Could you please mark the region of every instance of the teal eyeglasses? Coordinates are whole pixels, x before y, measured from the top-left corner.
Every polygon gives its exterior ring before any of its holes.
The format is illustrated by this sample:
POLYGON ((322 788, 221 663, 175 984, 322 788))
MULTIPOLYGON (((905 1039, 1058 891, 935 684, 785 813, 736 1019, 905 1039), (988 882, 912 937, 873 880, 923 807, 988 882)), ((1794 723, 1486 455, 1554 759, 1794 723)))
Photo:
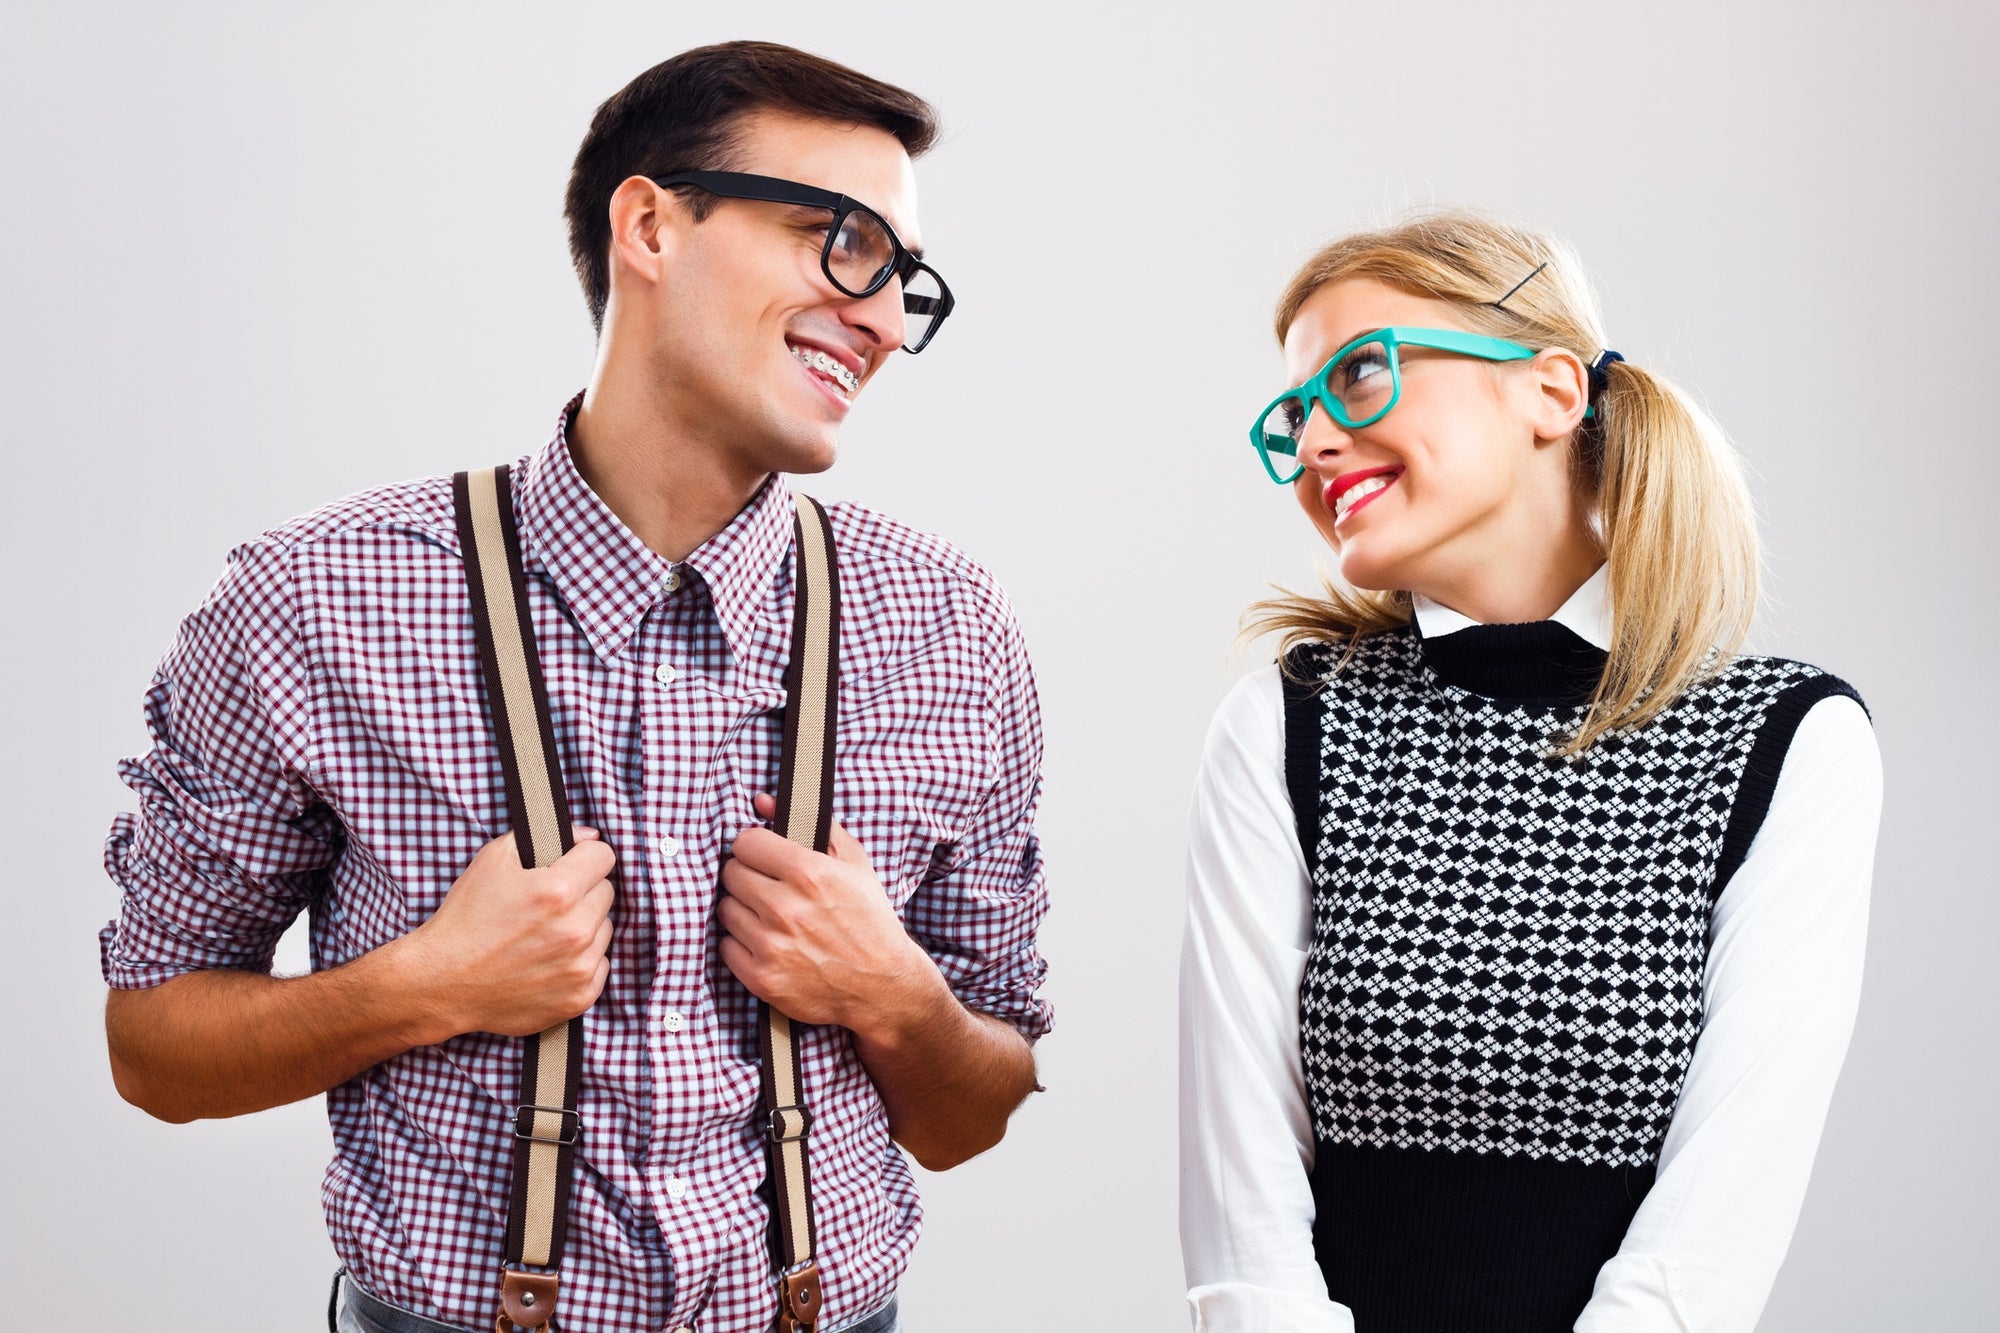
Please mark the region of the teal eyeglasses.
POLYGON ((1497 362, 1528 360, 1538 353, 1519 343, 1461 331, 1390 326, 1367 334, 1340 348, 1309 381, 1278 396, 1258 415, 1249 436, 1267 473, 1276 484, 1288 485, 1305 471, 1297 456, 1300 439, 1316 401, 1336 423, 1347 429, 1362 428, 1382 419, 1399 402, 1402 386, 1399 349, 1405 346, 1430 349, 1497 362))

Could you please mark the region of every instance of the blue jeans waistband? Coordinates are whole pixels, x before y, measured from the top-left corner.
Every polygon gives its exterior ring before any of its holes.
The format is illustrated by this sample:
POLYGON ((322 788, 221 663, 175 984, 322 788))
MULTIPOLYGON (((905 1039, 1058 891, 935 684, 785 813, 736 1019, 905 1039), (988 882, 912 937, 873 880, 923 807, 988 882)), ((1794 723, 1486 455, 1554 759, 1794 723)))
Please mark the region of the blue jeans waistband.
POLYGON ((342 1269, 336 1272, 329 1308, 329 1333, 472 1333, 455 1326, 446 1324, 384 1302, 367 1291, 342 1269))

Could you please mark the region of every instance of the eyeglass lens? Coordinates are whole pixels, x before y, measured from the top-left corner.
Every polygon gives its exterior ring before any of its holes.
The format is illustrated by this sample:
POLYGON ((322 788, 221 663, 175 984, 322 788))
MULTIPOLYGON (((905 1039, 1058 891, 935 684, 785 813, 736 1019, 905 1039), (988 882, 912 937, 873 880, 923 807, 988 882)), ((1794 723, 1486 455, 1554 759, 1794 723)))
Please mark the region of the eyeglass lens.
POLYGON ((1300 398, 1288 396, 1271 406, 1257 424, 1255 436, 1267 466, 1275 477, 1287 477, 1298 466, 1296 458, 1299 437, 1302 433, 1307 406, 1300 398))
POLYGON ((883 223, 870 213, 854 209, 843 217, 827 248, 826 261, 830 274, 838 286, 849 295, 862 296, 877 290, 895 264, 896 247, 883 223))
MULTIPOLYGON (((883 222, 871 213, 857 209, 847 212, 828 246, 825 258, 829 274, 838 288, 855 297, 870 294, 887 280, 897 261, 897 246, 883 222)), ((938 279, 928 269, 918 268, 908 274, 903 284, 905 315, 905 347, 923 347, 943 310, 943 289, 938 279)))
POLYGON ((911 348, 921 348, 928 342, 944 312, 944 297, 942 285, 934 274, 926 268, 917 268, 908 275, 903 284, 903 299, 905 314, 905 330, 904 345, 911 348))
MULTIPOLYGON (((1368 424, 1388 410, 1393 397, 1395 378, 1392 368, 1392 349, 1382 342, 1370 342, 1347 349, 1325 373, 1326 402, 1339 425, 1350 428, 1368 424)), ((1298 449, 1310 416, 1308 400, 1290 395, 1272 406, 1258 423, 1256 436, 1275 475, 1284 476, 1299 466, 1298 449)))

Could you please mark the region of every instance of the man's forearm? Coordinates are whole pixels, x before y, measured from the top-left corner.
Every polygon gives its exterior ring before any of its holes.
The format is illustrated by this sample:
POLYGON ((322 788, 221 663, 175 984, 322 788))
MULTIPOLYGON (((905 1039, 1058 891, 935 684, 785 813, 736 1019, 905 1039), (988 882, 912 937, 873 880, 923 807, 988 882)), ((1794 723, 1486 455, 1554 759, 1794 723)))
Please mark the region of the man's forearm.
POLYGON ((910 994, 884 1005, 872 1022, 854 1030, 855 1048, 885 1104, 892 1136, 928 1170, 946 1170, 995 1145, 1002 1139, 1010 1114, 1036 1086, 1033 1049, 1017 1030, 996 1018, 965 1008, 933 967, 927 980, 910 994))
POLYGON ((123 1097, 156 1117, 173 1122, 238 1115, 313 1097, 404 1051, 454 1035, 425 1003, 400 939, 340 967, 291 979, 223 969, 188 973, 148 990, 112 990, 106 1006, 106 1027, 114 1082, 123 1097))
POLYGON ((578 825, 576 844, 549 867, 523 868, 511 832, 486 843, 424 924, 352 961, 305 977, 280 979, 235 969, 188 973, 149 990, 113 990, 105 1020, 114 1082, 125 1099, 170 1122, 237 1115, 314 1096, 397 1054, 474 1030, 519 1036, 535 1033, 589 1009, 608 978, 614 856, 594 829, 578 825))

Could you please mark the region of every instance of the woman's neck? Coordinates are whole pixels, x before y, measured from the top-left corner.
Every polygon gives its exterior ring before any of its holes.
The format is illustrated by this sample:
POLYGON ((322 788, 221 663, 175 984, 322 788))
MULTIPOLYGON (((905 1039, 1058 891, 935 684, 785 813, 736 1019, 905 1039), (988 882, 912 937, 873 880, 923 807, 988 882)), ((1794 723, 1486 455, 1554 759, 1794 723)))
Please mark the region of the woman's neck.
POLYGON ((1504 557, 1471 560, 1409 590, 1482 624, 1524 623, 1549 619, 1604 564, 1605 554, 1587 532, 1570 530, 1562 541, 1531 546, 1517 543, 1504 557))

